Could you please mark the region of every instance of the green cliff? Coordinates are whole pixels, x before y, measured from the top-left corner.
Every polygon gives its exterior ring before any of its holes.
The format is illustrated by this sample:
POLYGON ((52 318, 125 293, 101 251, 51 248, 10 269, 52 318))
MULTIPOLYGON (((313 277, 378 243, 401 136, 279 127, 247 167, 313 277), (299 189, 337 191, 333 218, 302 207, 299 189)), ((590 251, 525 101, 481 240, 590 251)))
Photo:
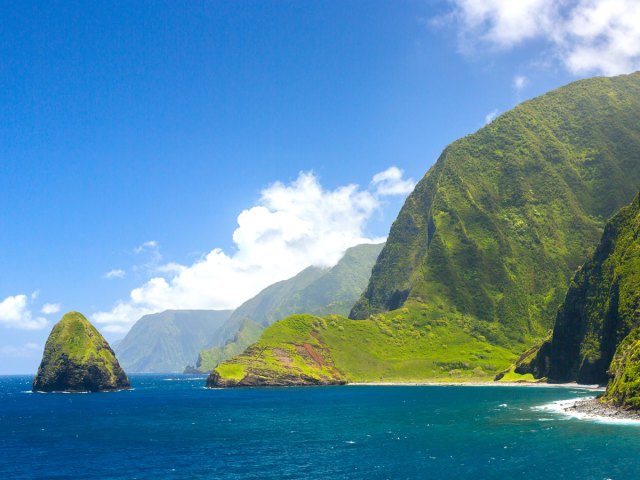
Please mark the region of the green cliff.
POLYGON ((352 321, 336 320, 339 336, 313 326, 313 319, 297 319, 296 338, 288 336, 290 320, 274 324, 256 344, 243 354, 220 365, 210 379, 210 385, 225 385, 227 371, 251 379, 258 369, 262 378, 277 378, 276 371, 289 371, 290 360, 280 358, 272 352, 314 344, 313 338, 322 339, 321 351, 330 355, 331 364, 344 379, 372 381, 377 375, 359 371, 359 365, 369 365, 387 380, 442 378, 444 373, 461 380, 485 376, 521 355, 529 346, 543 340, 553 326, 558 305, 563 301, 573 274, 599 241, 606 220, 637 193, 640 177, 640 72, 630 75, 579 81, 521 104, 478 131, 451 144, 415 188, 393 224, 387 242, 374 266, 368 287, 351 312, 352 321))
POLYGON ((552 327, 557 307, 562 302, 572 275, 598 241, 606 219, 634 197, 640 182, 640 72, 630 75, 579 81, 519 105, 480 130, 449 145, 407 200, 391 229, 387 242, 373 271, 367 290, 351 313, 352 318, 363 319, 374 313, 399 308, 408 299, 462 313, 479 321, 479 327, 492 342, 517 349, 538 339, 552 327))
POLYGON ((33 391, 49 392, 56 391, 103 391, 125 389, 131 386, 125 373, 120 366, 110 346, 93 325, 81 314, 77 312, 69 312, 55 325, 46 342, 43 357, 36 376, 33 382, 33 391))
POLYGON ((640 410, 640 329, 635 329, 626 337, 618 347, 609 368, 609 373, 612 377, 607 387, 607 390, 601 401, 620 407, 640 410))
POLYGON ((331 269, 323 269, 316 267, 309 267, 290 279, 271 285, 236 309, 233 314, 216 335, 217 345, 201 352, 195 368, 200 371, 208 372, 221 362, 243 352, 250 345, 259 339, 264 328, 285 317, 299 313, 309 313, 316 315, 337 314, 346 316, 367 285, 374 264, 384 244, 363 244, 348 249, 340 261, 331 269))
POLYGON ((139 319, 115 349, 121 364, 128 372, 154 372, 158 373, 175 372, 183 372, 186 366, 195 362, 201 349, 206 347, 208 341, 220 328, 234 311, 230 310, 215 311, 211 310, 169 310, 159 313, 146 315, 139 319))
POLYGON ((607 373, 615 353, 617 358, 611 368, 618 372, 629 368, 629 359, 634 358, 633 345, 623 341, 634 328, 640 327, 640 223, 640 197, 636 196, 631 204, 621 209, 607 224, 599 244, 588 260, 575 274, 564 302, 558 311, 552 338, 543 344, 537 353, 519 364, 515 371, 521 373, 531 372, 536 376, 559 382, 574 381, 581 383, 605 383, 609 377, 607 373))

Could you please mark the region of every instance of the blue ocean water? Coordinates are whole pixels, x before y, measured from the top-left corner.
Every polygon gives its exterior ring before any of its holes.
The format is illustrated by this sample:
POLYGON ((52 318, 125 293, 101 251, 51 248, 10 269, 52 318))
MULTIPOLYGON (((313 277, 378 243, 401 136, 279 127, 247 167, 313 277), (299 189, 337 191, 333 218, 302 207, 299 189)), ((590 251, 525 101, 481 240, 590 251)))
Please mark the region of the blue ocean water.
POLYGON ((553 401, 594 394, 583 391, 551 388, 362 386, 217 390, 203 389, 204 378, 179 375, 132 375, 132 391, 92 394, 30 394, 30 376, 0 376, 0 479, 89 479, 209 478, 214 479, 430 479, 635 479, 640 473, 640 426, 601 424, 534 409, 553 401))

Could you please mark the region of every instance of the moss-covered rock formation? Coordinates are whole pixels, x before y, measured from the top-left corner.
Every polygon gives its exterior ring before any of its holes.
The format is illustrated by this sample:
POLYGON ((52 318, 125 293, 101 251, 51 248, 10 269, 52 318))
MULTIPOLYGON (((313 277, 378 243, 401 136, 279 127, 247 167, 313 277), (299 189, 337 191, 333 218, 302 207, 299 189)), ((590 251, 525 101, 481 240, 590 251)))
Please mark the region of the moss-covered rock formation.
MULTIPOLYGON (((617 348, 632 330, 640 326, 640 219, 640 196, 636 196, 631 204, 621 209, 607 224, 599 244, 588 260, 575 274, 564 302, 558 311, 552 338, 543 344, 537 354, 525 359, 517 366, 516 371, 523 373, 528 372, 558 382, 576 381, 580 383, 595 383, 604 384, 608 379, 607 373, 617 348)), ((627 365, 630 357, 629 345, 625 343, 612 368, 620 374, 621 365, 627 365)))
POLYGON ((125 389, 131 386, 125 373, 120 366, 110 346, 93 325, 81 314, 77 312, 69 312, 55 325, 46 342, 43 357, 36 376, 33 382, 33 391, 47 392, 58 391, 87 391, 92 392, 125 389))
POLYGON ((640 73, 616 77, 585 79, 521 104, 477 132, 449 145, 408 198, 392 227, 387 242, 374 266, 368 288, 350 313, 354 321, 336 320, 343 333, 316 328, 312 319, 298 319, 297 338, 289 338, 290 320, 273 325, 252 349, 222 364, 216 371, 224 379, 225 369, 241 365, 242 376, 250 376, 256 368, 266 378, 287 363, 273 361, 273 350, 312 344, 311 337, 322 339, 322 351, 329 352, 336 370, 350 380, 376 380, 376 373, 388 380, 441 378, 440 364, 451 378, 471 378, 507 367, 504 358, 516 359, 532 345, 543 341, 553 325, 558 305, 564 300, 572 275, 598 243, 607 219, 634 197, 640 184, 640 73))

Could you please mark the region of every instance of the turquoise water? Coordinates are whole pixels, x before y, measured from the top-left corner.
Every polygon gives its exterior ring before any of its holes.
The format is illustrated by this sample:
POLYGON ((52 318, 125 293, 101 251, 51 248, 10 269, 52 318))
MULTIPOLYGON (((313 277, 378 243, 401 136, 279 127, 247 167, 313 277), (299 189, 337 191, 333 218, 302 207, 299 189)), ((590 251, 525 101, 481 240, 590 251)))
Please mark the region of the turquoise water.
POLYGON ((315 478, 320 479, 436 479, 629 479, 640 475, 640 426, 605 424, 573 419, 533 408, 554 401, 593 394, 577 390, 503 387, 389 387, 359 386, 270 389, 206 390, 203 377, 133 375, 133 391, 95 394, 29 394, 31 377, 0 377, 0 479, 65 478, 147 479, 152 478, 273 479, 315 478))

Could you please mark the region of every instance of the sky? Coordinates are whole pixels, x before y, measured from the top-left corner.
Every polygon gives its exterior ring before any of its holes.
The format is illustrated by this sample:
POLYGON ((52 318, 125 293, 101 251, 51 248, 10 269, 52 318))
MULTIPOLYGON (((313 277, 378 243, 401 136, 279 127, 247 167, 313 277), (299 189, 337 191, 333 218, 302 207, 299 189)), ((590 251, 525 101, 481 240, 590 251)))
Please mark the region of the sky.
POLYGON ((640 69, 640 4, 635 0, 491 0, 198 1, 14 2, 0 0, 0 374, 35 373, 49 330, 66 310, 82 311, 110 341, 121 338, 141 315, 170 308, 234 308, 273 282, 293 276, 308 265, 332 266, 352 244, 383 241, 405 198, 449 143, 478 129, 517 104, 582 77, 628 73, 640 69))

